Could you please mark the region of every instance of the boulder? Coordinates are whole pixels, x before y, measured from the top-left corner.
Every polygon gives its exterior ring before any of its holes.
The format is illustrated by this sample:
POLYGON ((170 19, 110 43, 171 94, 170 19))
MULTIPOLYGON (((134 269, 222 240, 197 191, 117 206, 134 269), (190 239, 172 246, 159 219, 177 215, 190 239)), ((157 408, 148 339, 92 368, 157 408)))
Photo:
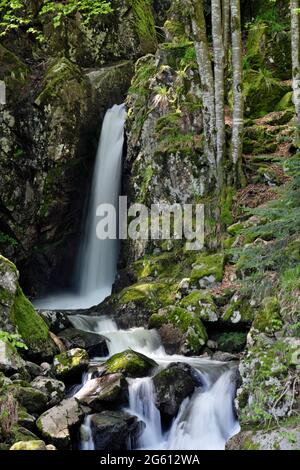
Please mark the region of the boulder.
POLYGON ((41 359, 52 358, 56 351, 56 348, 49 334, 49 330, 45 322, 38 314, 29 300, 25 296, 19 285, 19 273, 13 263, 0 255, 0 329, 13 333, 18 333, 26 344, 28 348, 26 353, 29 357, 41 359))
POLYGON ((135 441, 141 434, 145 426, 143 422, 139 421, 137 417, 128 414, 122 411, 104 411, 100 413, 93 415, 91 419, 91 426, 93 439, 96 450, 109 451, 123 451, 130 448, 129 446, 129 442, 135 441))
POLYGON ((33 432, 35 431, 35 427, 36 417, 35 417, 27 412, 25 409, 19 409, 18 412, 18 425, 27 429, 33 432))
POLYGON ((59 405, 55 406, 48 410, 39 417, 37 421, 37 428, 46 441, 52 443, 59 449, 67 449, 71 447, 71 439, 78 429, 84 416, 84 411, 77 400, 74 398, 70 398, 62 401, 59 405))
POLYGON ((46 394, 48 398, 47 406, 53 406, 59 403, 64 398, 65 392, 65 386, 63 382, 47 377, 39 376, 34 379, 31 383, 31 387, 46 394))
POLYGON ((155 393, 155 404, 160 411, 163 418, 167 419, 174 418, 177 414, 180 406, 184 399, 192 394, 197 386, 201 386, 201 380, 195 369, 187 364, 181 363, 172 363, 159 372, 153 377, 153 381, 155 393))
POLYGON ((287 425, 287 426, 282 425, 270 430, 256 430, 242 431, 229 440, 226 446, 226 450, 299 450, 300 446, 300 427, 298 426, 287 425))
POLYGON ((43 411, 46 409, 48 398, 47 394, 30 386, 24 386, 20 384, 14 384, 10 388, 14 396, 17 400, 21 406, 22 406, 31 414, 35 414, 39 415, 43 411))
POLYGON ((208 338, 205 328, 200 317, 199 312, 190 310, 174 305, 170 305, 166 307, 159 309, 158 312, 152 314, 149 320, 149 328, 157 328, 167 353, 171 354, 178 353, 186 355, 196 355, 200 353, 208 338))
POLYGON ((115 374, 104 375, 101 377, 89 380, 75 396, 81 403, 90 406, 94 410, 101 410, 106 403, 123 403, 127 401, 128 397, 128 384, 123 375, 119 373, 113 373, 115 374))
POLYGON ((37 310, 40 315, 44 320, 48 326, 51 331, 56 334, 60 333, 63 330, 70 327, 71 323, 66 313, 62 311, 42 310, 37 310))
POLYGON ((3 372, 8 375, 11 375, 20 371, 26 366, 24 361, 11 345, 1 340, 0 341, 0 372, 3 372))
POLYGON ((55 356, 52 369, 55 376, 60 379, 68 381, 69 379, 75 380, 80 377, 82 372, 88 367, 89 361, 89 357, 87 352, 83 349, 75 348, 55 356))
POLYGON ((16 443, 11 446, 10 450, 33 451, 37 450, 39 451, 43 451, 47 450, 46 445, 44 441, 38 440, 33 440, 31 441, 20 441, 16 443))
POLYGON ((95 333, 79 330, 75 328, 69 328, 62 331, 59 335, 59 337, 63 342, 67 349, 77 348, 81 348, 86 350, 91 358, 96 356, 100 357, 104 357, 108 355, 108 350, 106 340, 103 336, 95 333))
POLYGON ((39 365, 29 361, 26 361, 25 367, 31 378, 33 379, 44 374, 44 369, 39 365))
POLYGON ((119 373, 123 373, 125 376, 134 378, 147 376, 157 365, 153 360, 138 352, 129 349, 122 352, 114 355, 106 361, 105 365, 105 369, 107 374, 119 373))

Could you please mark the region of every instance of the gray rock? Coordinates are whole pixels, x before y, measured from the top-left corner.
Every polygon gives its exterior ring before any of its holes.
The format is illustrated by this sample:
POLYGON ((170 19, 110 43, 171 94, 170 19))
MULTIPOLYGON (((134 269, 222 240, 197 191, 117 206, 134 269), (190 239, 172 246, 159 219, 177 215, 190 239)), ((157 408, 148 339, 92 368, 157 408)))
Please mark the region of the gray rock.
POLYGON ((122 411, 103 411, 103 412, 93 415, 91 419, 91 424, 92 434, 96 450, 111 451, 123 451, 130 448, 130 442, 136 441, 143 431, 145 427, 144 422, 138 421, 137 417, 128 414, 122 411))
POLYGON ((89 406, 94 410, 100 411, 106 403, 123 403, 127 401, 128 397, 128 385, 124 376, 119 373, 115 373, 92 379, 86 383, 86 385, 76 394, 76 398, 82 403, 89 406))
POLYGON ((78 348, 84 349, 88 352, 90 357, 94 357, 96 356, 100 357, 104 357, 108 355, 108 351, 106 339, 102 336, 98 334, 90 332, 79 330, 75 328, 68 328, 61 332, 58 336, 63 342, 67 349, 78 348))
POLYGON ((39 415, 43 411, 46 409, 48 398, 47 394, 41 391, 29 386, 23 386, 19 384, 14 384, 13 391, 14 396, 20 404, 22 406, 29 412, 27 413, 39 415))
POLYGON ((70 327, 71 323, 66 313, 59 311, 43 310, 39 310, 38 313, 42 316, 49 328, 53 333, 57 334, 63 330, 70 327))
POLYGON ((65 386, 63 382, 47 377, 39 376, 34 379, 31 383, 31 387, 35 388, 35 389, 40 391, 47 395, 48 399, 47 406, 53 406, 59 403, 64 398, 65 394, 65 386))
POLYGON ((273 430, 263 431, 265 430, 255 431, 242 431, 229 440, 226 446, 226 450, 300 450, 300 427, 287 426, 286 428, 284 425, 273 430))
POLYGON ((36 417, 28 413, 24 410, 23 409, 19 415, 18 420, 18 424, 22 427, 34 432, 35 431, 35 427, 36 417))
POLYGON ((48 410, 39 417, 37 421, 37 427, 46 441, 52 443, 59 449, 67 449, 71 447, 71 438, 79 427, 84 416, 84 411, 77 400, 74 398, 70 398, 62 401, 59 405, 55 406, 48 410))
POLYGON ((25 362, 15 350, 7 343, 1 340, 0 341, 0 372, 3 372, 8 375, 11 375, 20 371, 22 371, 25 366, 25 362))
MULTIPOLYGON (((28 372, 32 379, 39 376, 43 375, 44 371, 44 369, 40 366, 39 365, 29 361, 26 361, 25 367, 27 372, 28 372)), ((50 369, 50 364, 49 367, 50 369)))
POLYGON ((176 416, 180 406, 184 399, 192 394, 197 386, 201 385, 200 377, 194 369, 187 364, 179 363, 172 363, 168 366, 159 372, 153 377, 153 381, 155 392, 155 402, 157 407, 160 411, 163 418, 167 420, 176 416))

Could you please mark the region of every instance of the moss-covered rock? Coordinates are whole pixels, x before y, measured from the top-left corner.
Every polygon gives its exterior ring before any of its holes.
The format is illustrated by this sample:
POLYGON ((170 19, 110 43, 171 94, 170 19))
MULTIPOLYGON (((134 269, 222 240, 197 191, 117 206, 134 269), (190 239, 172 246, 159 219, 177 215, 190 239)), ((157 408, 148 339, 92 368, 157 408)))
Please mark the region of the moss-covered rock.
POLYGON ((206 287, 217 282, 221 282, 223 277, 224 263, 224 256, 221 252, 216 254, 208 255, 199 255, 193 265, 193 268, 190 275, 190 279, 193 284, 197 284, 201 287, 206 287))
POLYGON ((213 335, 212 337, 217 343, 219 350, 230 353, 235 353, 242 352, 246 345, 247 333, 240 331, 233 331, 231 332, 224 332, 217 334, 213 335))
MULTIPOLYGON (((7 375, 11 375, 18 372, 22 371, 25 367, 25 363, 18 353, 11 345, 4 341, 0 340, 0 373, 4 373, 7 375)), ((4 385, 6 381, 2 375, 0 382, 4 385)))
POLYGON ((198 355, 207 341, 207 334, 199 315, 196 312, 190 311, 184 308, 171 305, 162 309, 161 309, 150 317, 149 324, 149 328, 156 328, 159 332, 166 350, 172 353, 181 353, 189 355, 198 355))
POLYGON ((47 448, 45 442, 40 440, 32 440, 30 441, 21 441, 17 442, 11 446, 10 450, 15 451, 43 451, 47 450, 47 448))
POLYGON ((0 45, 0 80, 3 80, 5 82, 7 91, 7 100, 16 100, 18 97, 22 87, 26 84, 26 78, 29 73, 29 69, 27 65, 18 57, 11 51, 7 49, 2 45, 0 45))
POLYGON ((83 349, 75 348, 55 356, 53 363, 53 372, 59 379, 66 380, 75 379, 79 377, 84 370, 88 367, 89 361, 89 357, 87 352, 83 349))
POLYGON ((8 389, 13 395, 21 406, 25 408, 27 412, 33 414, 38 415, 44 411, 46 407, 48 400, 47 394, 28 385, 24 384, 17 384, 13 383, 8 389))
POLYGON ((123 374, 119 373, 114 373, 112 374, 107 374, 90 380, 87 385, 82 388, 76 395, 77 400, 84 405, 87 405, 95 411, 101 411, 105 405, 112 403, 116 405, 127 403, 128 397, 128 384, 123 374))
POLYGON ((236 294, 232 296, 232 297, 229 303, 225 308, 222 317, 222 321, 227 322, 234 324, 239 324, 239 323, 243 324, 250 325, 255 316, 255 308, 251 304, 251 300, 248 298, 241 295, 236 294))
POLYGON ((194 290, 182 299, 179 303, 180 307, 182 307, 189 311, 194 312, 203 320, 211 322, 214 322, 218 320, 218 313, 217 308, 212 297, 210 293, 202 290, 194 290))
POLYGON ((121 373, 129 377, 143 377, 148 375, 157 365, 153 360, 147 357, 142 354, 132 350, 127 350, 120 353, 114 355, 106 361, 105 366, 106 373, 110 374, 121 373))

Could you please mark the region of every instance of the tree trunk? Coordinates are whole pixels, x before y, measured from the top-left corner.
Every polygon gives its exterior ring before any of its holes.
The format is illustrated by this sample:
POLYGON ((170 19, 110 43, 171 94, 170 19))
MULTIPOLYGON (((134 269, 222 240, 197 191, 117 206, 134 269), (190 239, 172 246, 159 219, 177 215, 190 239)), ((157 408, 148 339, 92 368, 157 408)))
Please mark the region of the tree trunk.
POLYGON ((205 141, 205 150, 211 165, 216 169, 216 161, 215 116, 214 80, 206 30, 206 25, 203 8, 203 0, 193 0, 191 5, 190 12, 196 55, 201 83, 203 107, 203 118, 205 141))
POLYGON ((232 58, 233 80, 233 108, 232 131, 232 159, 237 171, 236 176, 238 173, 242 155, 243 135, 243 113, 244 109, 243 88, 242 50, 241 22, 240 5, 240 0, 230 0, 231 10, 231 24, 232 46, 232 58))
POLYGON ((225 70, 226 72, 228 65, 228 57, 229 53, 230 35, 230 0, 222 0, 222 14, 223 26, 224 48, 224 59, 225 65, 224 63, 225 70))
POLYGON ((220 0, 211 0, 212 12, 212 32, 214 56, 214 83, 215 103, 216 125, 217 141, 216 139, 217 149, 217 164, 219 179, 221 175, 221 167, 223 159, 225 146, 225 126, 224 103, 224 48, 222 26, 222 13, 220 0))
POLYGON ((297 136, 297 140, 299 140, 300 134, 300 49, 300 30, 299 17, 300 19, 298 8, 299 10, 299 0, 290 0, 291 16, 291 31, 292 53, 293 84, 293 99, 295 107, 296 115, 297 136))

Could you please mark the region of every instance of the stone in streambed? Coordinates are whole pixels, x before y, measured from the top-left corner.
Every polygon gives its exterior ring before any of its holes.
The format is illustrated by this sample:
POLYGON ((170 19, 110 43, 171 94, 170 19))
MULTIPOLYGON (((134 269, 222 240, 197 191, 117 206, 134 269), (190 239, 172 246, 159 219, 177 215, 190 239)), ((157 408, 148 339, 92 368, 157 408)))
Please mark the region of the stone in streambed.
POLYGON ((64 398, 65 392, 65 386, 63 382, 58 380, 47 377, 39 376, 34 379, 31 383, 31 387, 47 395, 48 401, 47 406, 53 406, 57 404, 64 398))
POLYGON ((122 411, 104 411, 100 413, 93 415, 91 419, 91 424, 92 434, 96 450, 111 451, 123 451, 130 448, 130 442, 136 441, 143 431, 145 427, 144 423, 137 418, 122 411))
POLYGON ((89 357, 87 352, 83 349, 75 348, 55 356, 53 363, 53 372, 57 378, 64 380, 75 380, 80 377, 82 372, 88 367, 89 361, 89 357))
POLYGON ((125 403, 128 399, 128 385, 124 376, 119 373, 113 373, 115 374, 104 375, 98 378, 91 379, 76 395, 76 397, 82 404, 90 406, 94 410, 102 410, 105 403, 125 403))
POLYGON ((18 450, 25 451, 25 450, 30 451, 36 451, 34 450, 42 451, 47 450, 46 445, 44 441, 38 440, 33 440, 31 441, 20 441, 14 444, 13 445, 13 446, 9 449, 14 451, 18 450))
POLYGON ((25 363, 18 353, 15 351, 11 345, 1 340, 0 341, 0 371, 8 375, 11 375, 18 372, 23 370, 25 366, 25 363))
POLYGON ((9 388, 12 392, 18 403, 26 409, 28 413, 33 414, 39 414, 44 411, 47 405, 48 399, 47 394, 30 386, 26 386, 25 387, 26 383, 21 382, 21 384, 17 383, 13 383, 13 385, 9 388))
POLYGON ((156 362, 142 354, 130 349, 114 355, 106 361, 105 366, 106 373, 110 374, 113 373, 122 373, 126 376, 135 378, 139 377, 143 377, 149 375, 153 368, 157 366, 156 362))
POLYGON ((192 367, 187 364, 181 363, 171 363, 169 366, 159 372, 153 377, 153 381, 155 393, 155 402, 157 407, 160 411, 163 418, 168 419, 175 417, 177 414, 180 406, 184 399, 192 394, 197 386, 201 385, 200 378, 192 367))
POLYGON ((109 354, 107 346, 106 339, 102 336, 98 334, 90 332, 79 330, 75 328, 67 328, 59 333, 59 337, 63 342, 67 349, 78 348, 85 349, 88 353, 91 358, 96 356, 100 357, 104 357, 109 354))
POLYGON ((37 427, 44 439, 53 444, 59 449, 67 449, 71 447, 71 439, 78 429, 84 417, 85 413, 79 402, 74 398, 64 400, 58 405, 48 410, 39 417, 37 421, 37 427))

